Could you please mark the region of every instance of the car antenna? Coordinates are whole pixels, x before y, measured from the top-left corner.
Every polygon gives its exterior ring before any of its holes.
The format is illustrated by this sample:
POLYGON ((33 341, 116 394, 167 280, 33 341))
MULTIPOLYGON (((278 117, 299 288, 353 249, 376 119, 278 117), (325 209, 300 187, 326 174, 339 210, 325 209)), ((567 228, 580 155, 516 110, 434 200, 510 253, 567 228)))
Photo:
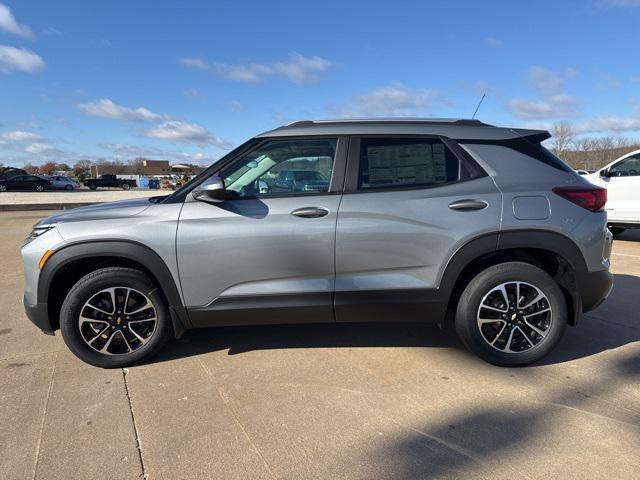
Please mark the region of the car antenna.
POLYGON ((486 94, 487 93, 483 93, 481 98, 473 114, 472 119, 475 119, 477 113, 479 109, 485 98, 486 94))

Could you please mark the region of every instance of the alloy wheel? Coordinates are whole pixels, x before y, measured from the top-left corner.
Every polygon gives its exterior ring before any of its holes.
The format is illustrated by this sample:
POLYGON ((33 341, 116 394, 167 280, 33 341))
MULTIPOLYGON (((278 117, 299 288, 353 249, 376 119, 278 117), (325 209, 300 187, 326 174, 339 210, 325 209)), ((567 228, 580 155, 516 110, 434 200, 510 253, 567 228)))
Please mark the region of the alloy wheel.
POLYGON ((532 349, 541 344, 549 333, 553 319, 553 312, 548 298, 539 288, 529 283, 517 281, 510 281, 496 286, 483 297, 477 312, 477 324, 483 339, 493 348, 505 353, 521 353, 532 349))
POLYGON ((158 318, 156 308, 148 297, 139 291, 128 287, 113 287, 102 290, 91 297, 84 305, 81 310, 78 324, 82 338, 89 347, 102 354, 109 355, 121 355, 133 352, 144 346, 153 336, 157 329, 158 318))

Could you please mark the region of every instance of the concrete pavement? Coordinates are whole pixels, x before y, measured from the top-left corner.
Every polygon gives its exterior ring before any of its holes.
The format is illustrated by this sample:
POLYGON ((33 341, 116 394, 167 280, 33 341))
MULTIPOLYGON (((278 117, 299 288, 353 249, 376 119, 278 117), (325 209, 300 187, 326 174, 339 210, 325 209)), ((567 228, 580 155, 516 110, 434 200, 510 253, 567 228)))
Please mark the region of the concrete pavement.
POLYGON ((43 336, 24 316, 21 305, 22 273, 18 249, 33 223, 47 213, 31 212, 0 212, 0 257, 3 261, 0 291, 0 479, 133 478, 237 479, 256 478, 386 478, 403 479, 426 478, 640 478, 640 231, 624 234, 614 242, 613 268, 617 281, 610 300, 584 318, 578 328, 569 328, 557 350, 540 364, 522 369, 502 369, 486 364, 465 352, 454 338, 434 327, 417 325, 316 325, 228 328, 195 331, 171 345, 151 363, 126 370, 102 370, 83 364, 67 351, 60 336, 43 336))

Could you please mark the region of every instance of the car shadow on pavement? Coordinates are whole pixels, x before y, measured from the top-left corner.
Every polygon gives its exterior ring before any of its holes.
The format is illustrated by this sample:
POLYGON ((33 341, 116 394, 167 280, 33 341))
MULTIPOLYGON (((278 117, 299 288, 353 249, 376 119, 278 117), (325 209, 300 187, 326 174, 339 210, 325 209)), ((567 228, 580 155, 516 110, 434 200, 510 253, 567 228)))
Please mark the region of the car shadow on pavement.
MULTIPOLYGON (((148 362, 155 363, 227 349, 229 355, 258 350, 305 348, 360 347, 431 347, 459 349, 463 348, 450 327, 443 331, 434 324, 404 323, 365 323, 343 324, 328 324, 274 325, 206 328, 188 331, 180 340, 173 341, 157 356, 148 362)), ((569 327, 560 343, 553 352, 535 365, 557 364, 590 356, 640 340, 640 311, 637 304, 638 293, 640 289, 640 277, 616 274, 614 288, 606 302, 594 311, 583 316, 577 327, 569 327)))
POLYGON ((638 418, 629 405, 601 408, 608 403, 605 399, 627 390, 630 383, 637 381, 640 365, 640 358, 634 354, 623 356, 602 370, 600 375, 555 382, 543 383, 532 369, 519 369, 518 381, 523 382, 523 391, 527 391, 526 384, 535 382, 537 391, 525 394, 523 399, 512 399, 499 394, 492 400, 466 406, 443 415, 423 425, 405 425, 400 417, 396 423, 405 429, 395 444, 385 446, 373 455, 382 465, 393 464, 395 468, 393 478, 404 479, 427 478, 531 478, 541 458, 550 458, 562 449, 571 452, 563 456, 562 468, 568 472, 607 477, 604 471, 597 473, 589 468, 603 469, 598 457, 590 458, 574 454, 574 449, 582 446, 572 441, 588 432, 585 438, 619 434, 610 444, 602 443, 599 453, 604 458, 617 456, 621 461, 608 466, 611 478, 624 478, 636 467, 631 454, 638 437, 638 418), (570 411, 559 428, 572 432, 552 439, 550 425, 558 424, 559 415, 570 411), (594 418, 599 420, 594 426, 594 418))
POLYGON ((631 241, 640 242, 640 229, 629 229, 620 234, 616 236, 614 240, 631 241))

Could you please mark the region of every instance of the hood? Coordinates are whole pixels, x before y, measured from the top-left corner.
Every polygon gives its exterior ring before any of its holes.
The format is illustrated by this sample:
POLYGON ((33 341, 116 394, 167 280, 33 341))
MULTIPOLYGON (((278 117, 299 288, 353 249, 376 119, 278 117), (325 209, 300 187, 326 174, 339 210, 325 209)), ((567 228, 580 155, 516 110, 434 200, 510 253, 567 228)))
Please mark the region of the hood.
POLYGON ((138 198, 140 199, 124 200, 98 204, 62 211, 42 220, 38 224, 39 226, 50 225, 67 222, 72 222, 90 220, 96 220, 112 218, 122 218, 131 217, 139 214, 153 204, 149 198, 138 198))

